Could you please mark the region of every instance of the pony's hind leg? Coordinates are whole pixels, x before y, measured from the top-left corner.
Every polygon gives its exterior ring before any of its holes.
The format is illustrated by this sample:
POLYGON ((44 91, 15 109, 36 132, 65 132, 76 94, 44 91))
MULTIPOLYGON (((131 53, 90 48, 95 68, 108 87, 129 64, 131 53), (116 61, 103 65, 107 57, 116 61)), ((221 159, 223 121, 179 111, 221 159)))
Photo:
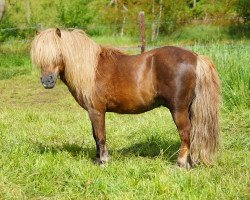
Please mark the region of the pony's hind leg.
POLYGON ((96 163, 101 165, 107 163, 109 159, 108 151, 106 145, 106 139, 105 120, 105 113, 102 113, 95 110, 91 110, 93 111, 89 111, 89 115, 92 125, 93 136, 95 140, 96 144, 96 157, 95 161, 96 163))
POLYGON ((186 110, 180 111, 171 112, 175 123, 179 132, 179 133, 181 140, 181 145, 177 162, 178 166, 184 168, 189 169, 191 166, 191 161, 189 156, 190 146, 190 141, 191 123, 189 118, 189 114, 188 109, 184 109, 186 110))

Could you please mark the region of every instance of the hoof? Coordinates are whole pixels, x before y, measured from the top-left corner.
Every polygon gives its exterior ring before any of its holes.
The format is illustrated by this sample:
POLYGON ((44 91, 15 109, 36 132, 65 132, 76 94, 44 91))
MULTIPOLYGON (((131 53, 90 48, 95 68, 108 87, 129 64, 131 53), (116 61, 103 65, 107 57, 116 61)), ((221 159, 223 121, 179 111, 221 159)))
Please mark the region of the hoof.
POLYGON ((198 166, 199 165, 199 161, 198 160, 194 161, 192 160, 190 156, 189 156, 185 159, 178 159, 177 161, 177 165, 181 168, 187 168, 185 169, 190 170, 192 168, 194 168, 198 166))
POLYGON ((184 160, 178 160, 177 163, 178 167, 187 169, 188 170, 189 170, 193 167, 190 159, 186 159, 184 160))
POLYGON ((108 155, 107 157, 98 158, 100 157, 95 158, 94 163, 98 165, 103 166, 108 163, 109 159, 108 155))
POLYGON ((185 163, 177 162, 178 167, 182 169, 190 170, 192 167, 190 163, 188 162, 185 163))

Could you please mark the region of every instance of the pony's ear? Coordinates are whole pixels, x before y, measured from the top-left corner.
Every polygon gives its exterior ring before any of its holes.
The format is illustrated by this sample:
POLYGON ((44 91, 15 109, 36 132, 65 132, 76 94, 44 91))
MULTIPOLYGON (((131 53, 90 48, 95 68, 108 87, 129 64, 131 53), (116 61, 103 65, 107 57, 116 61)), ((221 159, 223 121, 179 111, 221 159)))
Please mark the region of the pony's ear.
POLYGON ((59 28, 56 28, 56 33, 60 38, 61 36, 61 32, 59 28))

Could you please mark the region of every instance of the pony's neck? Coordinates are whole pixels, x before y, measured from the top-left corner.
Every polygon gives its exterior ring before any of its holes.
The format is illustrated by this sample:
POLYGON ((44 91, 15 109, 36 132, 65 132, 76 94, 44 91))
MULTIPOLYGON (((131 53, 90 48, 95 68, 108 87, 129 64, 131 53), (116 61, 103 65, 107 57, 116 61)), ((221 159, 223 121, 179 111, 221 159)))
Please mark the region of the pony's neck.
POLYGON ((67 80, 66 82, 64 71, 59 74, 60 78, 66 86, 67 84, 67 80))
POLYGON ((60 78, 64 84, 65 84, 72 95, 79 104, 81 106, 86 109, 86 107, 87 103, 85 98, 80 94, 77 91, 73 86, 68 83, 66 79, 65 74, 66 73, 62 72, 59 74, 60 78))
POLYGON ((101 46, 101 51, 100 56, 107 59, 113 59, 117 58, 117 57, 122 55, 126 55, 125 53, 120 50, 116 48, 111 47, 101 46))

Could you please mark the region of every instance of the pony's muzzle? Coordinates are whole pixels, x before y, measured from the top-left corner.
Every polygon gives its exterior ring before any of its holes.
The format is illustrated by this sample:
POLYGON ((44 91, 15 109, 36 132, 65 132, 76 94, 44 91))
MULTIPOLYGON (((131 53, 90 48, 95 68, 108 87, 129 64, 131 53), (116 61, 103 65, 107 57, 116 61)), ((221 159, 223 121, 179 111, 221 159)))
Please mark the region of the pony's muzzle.
POLYGON ((51 89, 55 86, 57 78, 57 74, 55 73, 53 73, 49 75, 42 75, 41 78, 41 82, 44 87, 44 88, 49 89, 51 89))

